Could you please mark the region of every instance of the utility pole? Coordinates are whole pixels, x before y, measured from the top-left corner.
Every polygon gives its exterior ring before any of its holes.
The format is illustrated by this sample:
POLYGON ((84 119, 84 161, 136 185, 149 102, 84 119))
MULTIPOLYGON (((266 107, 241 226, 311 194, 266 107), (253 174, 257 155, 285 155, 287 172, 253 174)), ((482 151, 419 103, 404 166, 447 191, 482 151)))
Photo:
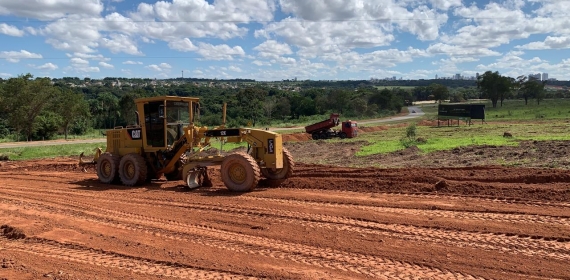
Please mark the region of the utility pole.
POLYGON ((183 74, 184 71, 182 69, 182 81, 184 77, 183 74))

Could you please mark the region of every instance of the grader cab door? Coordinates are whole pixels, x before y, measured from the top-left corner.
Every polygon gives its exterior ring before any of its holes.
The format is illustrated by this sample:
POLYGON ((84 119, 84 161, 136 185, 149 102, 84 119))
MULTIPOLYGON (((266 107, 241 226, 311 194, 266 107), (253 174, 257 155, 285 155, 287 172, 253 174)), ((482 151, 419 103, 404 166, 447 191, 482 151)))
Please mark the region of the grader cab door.
POLYGON ((159 148, 166 147, 165 142, 165 124, 164 113, 165 115, 164 101, 155 101, 144 104, 144 118, 145 124, 146 142, 142 145, 149 146, 159 148))
POLYGON ((145 102, 143 106, 144 116, 144 130, 146 142, 143 145, 147 148, 160 148, 164 149, 170 146, 184 135, 184 128, 189 125, 192 117, 191 110, 193 104, 199 104, 184 100, 167 100, 156 100, 145 102))

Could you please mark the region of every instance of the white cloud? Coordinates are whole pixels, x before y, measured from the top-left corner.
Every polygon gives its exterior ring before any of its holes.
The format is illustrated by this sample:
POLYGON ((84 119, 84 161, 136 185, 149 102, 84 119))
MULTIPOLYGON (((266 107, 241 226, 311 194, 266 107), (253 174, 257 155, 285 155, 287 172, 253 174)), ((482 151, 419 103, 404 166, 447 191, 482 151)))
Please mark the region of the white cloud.
POLYGON ((88 64, 90 64, 88 60, 82 58, 76 57, 72 57, 70 60, 70 66, 65 68, 68 69, 73 70, 76 72, 85 73, 96 72, 100 72, 100 68, 95 66, 91 66, 88 64))
POLYGON ((69 17, 60 19, 50 23, 40 29, 40 34, 45 36, 47 38, 46 42, 55 48, 61 50, 82 53, 94 53, 99 45, 99 41, 102 37, 100 32, 99 32, 102 22, 101 18, 92 17, 90 18, 86 18, 79 15, 70 15, 69 17))
POLYGON ((193 44, 189 38, 185 38, 183 39, 175 40, 168 43, 168 45, 171 49, 176 50, 183 52, 187 52, 194 51, 198 50, 198 47, 197 47, 193 44))
POLYGON ((166 63, 160 63, 159 65, 155 64, 150 64, 152 65, 145 66, 145 68, 155 71, 160 72, 169 72, 172 67, 170 64, 166 63))
POLYGON ((102 38, 101 42, 101 46, 109 49, 114 54, 122 52, 127 54, 136 55, 143 55, 138 49, 136 45, 130 37, 126 35, 120 34, 111 34, 109 38, 102 38))
POLYGON ((252 63, 258 66, 271 66, 271 63, 264 61, 254 60, 252 63))
POLYGON ((35 69, 44 70, 48 70, 52 71, 58 69, 58 66, 52 63, 45 63, 45 64, 38 66, 34 66, 35 69))
POLYGON ((473 47, 469 48, 464 46, 458 45, 453 45, 442 43, 437 43, 429 46, 426 50, 426 52, 432 55, 445 55, 453 57, 459 56, 468 57, 494 56, 498 56, 502 54, 501 53, 491 50, 487 48, 477 48, 473 47))
POLYGON ((282 43, 280 43, 274 40, 268 40, 253 48, 255 50, 259 52, 259 56, 263 58, 271 58, 275 59, 283 55, 288 55, 293 53, 291 49, 288 44, 282 43))
POLYGON ((86 60, 81 58, 73 57, 75 58, 71 58, 70 61, 72 64, 81 65, 88 65, 89 63, 90 62, 86 60))
POLYGON ((247 28, 237 26, 257 20, 268 21, 273 19, 273 13, 276 8, 274 0, 245 0, 241 1, 225 0, 218 0, 211 4, 207 0, 175 1, 170 2, 160 1, 154 4, 140 3, 136 11, 129 16, 136 21, 147 21, 138 28, 143 36, 166 41, 172 41, 178 38, 199 38, 210 37, 226 39, 247 35, 247 28))
POLYGON ((103 67, 104 68, 111 69, 115 67, 111 64, 101 61, 100 63, 99 61, 99 66, 103 67))
POLYGON ((66 56, 71 58, 76 57, 81 58, 86 60, 91 59, 89 60, 104 61, 109 61, 110 59, 111 58, 107 58, 100 54, 93 54, 77 53, 69 54, 71 53, 66 53, 66 56))
POLYGON ((127 60, 129 61, 124 61, 123 64, 132 65, 142 65, 143 63, 139 61, 133 61, 127 60))
POLYGON ((0 72, 0 77, 4 77, 7 78, 12 77, 12 74, 6 73, 4 73, 0 72))
POLYGON ((44 0, 24 1, 4 0, 0 0, 0 15, 13 15, 21 17, 43 20, 54 20, 65 16, 69 14, 96 15, 100 14, 103 10, 103 3, 99 0, 84 0, 80 1, 68 0, 44 0))
POLYGON ((442 10, 449 10, 451 7, 460 6, 462 5, 461 0, 430 0, 431 5, 435 8, 442 10))
POLYGON ((21 30, 14 26, 3 23, 1 23, 0 26, 0 34, 4 34, 6 35, 18 37, 21 37, 26 33, 22 30, 21 30))
POLYGON ((230 66, 229 65, 228 70, 230 70, 231 71, 240 73, 244 71, 240 68, 236 66, 232 66, 234 65, 230 66))
POLYGON ((245 56, 245 51, 240 47, 242 46, 237 46, 231 47, 225 44, 217 45, 213 45, 205 43, 200 43, 199 48, 196 52, 201 55, 208 60, 233 60, 235 56, 241 57, 245 56))
POLYGON ((521 49, 530 50, 536 50, 559 49, 565 49, 570 48, 570 37, 565 36, 559 37, 547 36, 545 40, 541 42, 532 42, 521 46, 517 46, 517 48, 521 49))
POLYGON ((32 53, 25 50, 20 50, 22 51, 4 51, 0 52, 0 59, 5 59, 9 62, 16 63, 20 61, 22 59, 38 59, 43 58, 41 54, 32 53))

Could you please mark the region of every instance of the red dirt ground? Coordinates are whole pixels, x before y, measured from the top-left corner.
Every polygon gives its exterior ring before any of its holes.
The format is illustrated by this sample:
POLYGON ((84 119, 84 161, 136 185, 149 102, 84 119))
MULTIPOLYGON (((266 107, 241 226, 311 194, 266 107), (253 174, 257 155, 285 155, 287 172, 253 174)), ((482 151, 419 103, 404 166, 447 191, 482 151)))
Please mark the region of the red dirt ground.
POLYGON ((92 167, 84 169, 76 165, 77 158, 61 158, 37 161, 0 162, 0 246, 0 279, 255 279, 259 278, 278 279, 570 279, 570 173, 567 169, 570 141, 525 142, 519 147, 470 147, 424 156, 415 149, 379 156, 355 157, 360 142, 301 141, 285 143, 297 161, 294 176, 277 185, 261 180, 258 189, 248 193, 231 193, 221 184, 218 168, 209 169, 213 187, 186 191, 181 182, 160 180, 138 187, 100 184, 92 167), (511 167, 495 165, 499 157, 521 163, 511 167), (371 166, 348 169, 348 165, 371 166))

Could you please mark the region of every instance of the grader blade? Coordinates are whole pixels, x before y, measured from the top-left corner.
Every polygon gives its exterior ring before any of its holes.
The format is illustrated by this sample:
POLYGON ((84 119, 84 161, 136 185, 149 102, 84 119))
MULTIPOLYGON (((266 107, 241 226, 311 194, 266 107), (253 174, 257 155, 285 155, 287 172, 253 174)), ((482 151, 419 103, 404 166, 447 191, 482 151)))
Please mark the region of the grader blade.
POLYGON ((186 181, 188 190, 189 189, 193 189, 204 186, 206 187, 210 187, 212 185, 207 173, 207 169, 204 167, 198 167, 189 171, 187 177, 186 181))
POLYGON ((97 148, 95 149, 94 150, 95 154, 93 159, 89 161, 83 159, 84 155, 84 153, 82 152, 79 157, 79 164, 80 166, 85 165, 96 164, 98 159, 101 155, 102 154, 102 150, 101 148, 97 148))

